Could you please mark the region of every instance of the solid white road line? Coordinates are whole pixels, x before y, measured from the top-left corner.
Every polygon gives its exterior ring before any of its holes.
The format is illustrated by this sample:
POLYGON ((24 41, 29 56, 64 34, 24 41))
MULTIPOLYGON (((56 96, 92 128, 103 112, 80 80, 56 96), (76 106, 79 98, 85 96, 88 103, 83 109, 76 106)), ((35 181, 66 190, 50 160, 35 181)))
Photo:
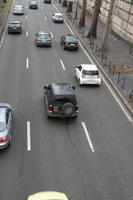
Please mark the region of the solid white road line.
POLYGON ((63 62, 60 58, 60 62, 64 71, 65 71, 65 67, 63 62))
POLYGON ((26 58, 26 67, 28 70, 29 66, 29 60, 30 59, 26 58))
POLYGON ((95 152, 94 147, 91 141, 87 128, 85 122, 81 122, 83 128, 88 141, 90 148, 92 152, 95 152))
POLYGON ((31 130, 30 121, 27 121, 27 151, 31 151, 31 130))
POLYGON ((26 37, 28 37, 28 31, 26 31, 26 37))

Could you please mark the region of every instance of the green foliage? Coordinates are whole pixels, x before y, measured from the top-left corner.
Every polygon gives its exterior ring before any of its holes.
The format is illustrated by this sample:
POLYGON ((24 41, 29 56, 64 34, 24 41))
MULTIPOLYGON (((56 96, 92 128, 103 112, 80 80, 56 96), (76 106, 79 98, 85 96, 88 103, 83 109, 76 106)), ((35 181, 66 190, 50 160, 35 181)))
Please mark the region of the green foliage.
POLYGON ((6 4, 5 2, 3 8, 1 10, 2 12, 7 13, 8 12, 13 1, 14 0, 7 0, 6 4))

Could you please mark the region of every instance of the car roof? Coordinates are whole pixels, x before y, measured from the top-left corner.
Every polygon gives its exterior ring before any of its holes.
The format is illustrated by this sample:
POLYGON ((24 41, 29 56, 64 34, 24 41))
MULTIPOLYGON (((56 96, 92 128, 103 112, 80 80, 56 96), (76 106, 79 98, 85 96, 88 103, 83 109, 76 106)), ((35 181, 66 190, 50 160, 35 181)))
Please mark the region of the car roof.
POLYGON ((74 92, 72 87, 67 83, 53 83, 51 84, 53 95, 58 96, 63 96, 61 95, 66 96, 70 95, 71 97, 71 95, 74 96, 74 92))
POLYGON ((94 70, 98 70, 97 66, 93 64, 80 64, 84 70, 88 70, 93 71, 94 70))
POLYGON ((14 7, 24 7, 21 5, 14 5, 14 7))
POLYGON ((55 15, 62 16, 62 14, 60 13, 55 13, 55 15))
POLYGON ((38 34, 39 34, 42 35, 40 34, 50 35, 50 33, 48 32, 43 31, 39 31, 38 34))
POLYGON ((5 122, 6 110, 6 108, 2 107, 0 107, 0 120, 1 122, 5 122))
POLYGON ((10 21, 7 23, 20 23, 20 21, 16 21, 18 20, 14 21, 10 21))

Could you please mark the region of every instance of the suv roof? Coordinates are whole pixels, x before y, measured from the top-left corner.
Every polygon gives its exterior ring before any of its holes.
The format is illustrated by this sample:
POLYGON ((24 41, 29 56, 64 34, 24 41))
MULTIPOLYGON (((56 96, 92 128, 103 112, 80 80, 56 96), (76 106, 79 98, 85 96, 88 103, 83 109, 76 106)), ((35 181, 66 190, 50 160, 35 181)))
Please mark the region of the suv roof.
POLYGON ((71 96, 75 96, 73 89, 68 83, 52 83, 51 86, 53 94, 53 95, 58 96, 63 96, 61 95, 65 96, 69 96, 67 95, 71 96))
POLYGON ((18 20, 14 21, 10 21, 7 23, 12 24, 12 23, 15 24, 20 24, 20 21, 16 21, 18 20))

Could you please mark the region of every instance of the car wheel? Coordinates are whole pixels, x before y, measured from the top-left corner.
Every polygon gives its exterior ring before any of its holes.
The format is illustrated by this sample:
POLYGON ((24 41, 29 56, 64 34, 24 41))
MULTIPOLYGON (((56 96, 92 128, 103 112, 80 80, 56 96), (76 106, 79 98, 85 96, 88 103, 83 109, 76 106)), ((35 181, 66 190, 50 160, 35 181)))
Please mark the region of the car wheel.
POLYGON ((74 105, 71 103, 66 103, 62 106, 62 110, 63 114, 67 116, 67 115, 71 115, 74 111, 74 105))
POLYGON ((11 145, 11 135, 10 138, 8 146, 9 148, 11 145))
POLYGON ((80 79, 79 80, 79 86, 82 86, 82 83, 80 79))
POLYGON ((63 43, 62 45, 63 49, 66 49, 65 45, 63 43))

